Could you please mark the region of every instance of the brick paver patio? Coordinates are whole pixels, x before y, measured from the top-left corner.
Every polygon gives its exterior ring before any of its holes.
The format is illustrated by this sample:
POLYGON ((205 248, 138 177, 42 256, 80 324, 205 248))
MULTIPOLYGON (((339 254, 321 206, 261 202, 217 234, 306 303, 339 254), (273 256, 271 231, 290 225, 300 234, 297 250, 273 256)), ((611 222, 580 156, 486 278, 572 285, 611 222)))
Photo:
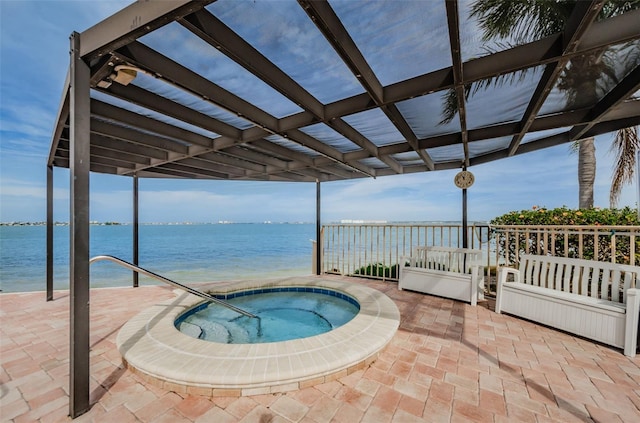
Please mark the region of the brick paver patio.
MULTIPOLYGON (((396 284, 341 278, 366 284, 384 292, 395 301, 402 314, 401 328, 373 365, 344 377, 299 391, 249 397, 208 397, 180 394, 149 385, 124 368, 114 342, 119 328, 141 309, 174 295, 170 288, 156 287, 95 289, 91 293, 91 410, 75 421, 116 422, 318 422, 501 422, 640 422, 640 355, 631 360, 617 350, 509 316, 499 315, 484 307, 398 290, 396 284)), ((57 291, 53 302, 44 302, 44 293, 0 294, 0 334, 2 371, 0 375, 0 417, 2 421, 29 422, 68 421, 69 325, 69 300, 67 291, 57 291)))

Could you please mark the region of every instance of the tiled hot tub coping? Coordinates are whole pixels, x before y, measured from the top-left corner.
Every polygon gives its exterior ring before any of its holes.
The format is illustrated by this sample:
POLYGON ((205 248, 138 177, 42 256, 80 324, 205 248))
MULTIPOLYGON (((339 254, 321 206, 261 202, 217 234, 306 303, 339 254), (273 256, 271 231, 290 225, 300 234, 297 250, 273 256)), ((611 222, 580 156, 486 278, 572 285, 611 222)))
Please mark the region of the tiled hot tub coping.
POLYGON ((312 337, 275 343, 255 344, 219 344, 192 338, 178 331, 174 324, 176 318, 187 310, 201 303, 201 298, 180 292, 175 299, 146 309, 130 320, 121 330, 117 338, 118 348, 129 368, 147 381, 171 390, 204 395, 233 395, 242 396, 295 390, 332 380, 347 375, 368 365, 375 360, 379 352, 391 340, 399 325, 400 315, 395 303, 379 291, 357 284, 314 277, 297 277, 261 281, 238 281, 198 285, 198 289, 215 294, 227 294, 245 290, 284 286, 322 287, 341 292, 357 300, 361 308, 360 312, 353 320, 330 332, 312 337))

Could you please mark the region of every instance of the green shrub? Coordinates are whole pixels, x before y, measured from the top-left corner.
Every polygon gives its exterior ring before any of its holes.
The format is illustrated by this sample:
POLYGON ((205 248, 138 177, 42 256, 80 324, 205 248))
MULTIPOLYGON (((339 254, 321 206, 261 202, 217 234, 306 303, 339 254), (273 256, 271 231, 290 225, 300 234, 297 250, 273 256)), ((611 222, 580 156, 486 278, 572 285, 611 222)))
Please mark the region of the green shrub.
POLYGON ((378 277, 381 278, 398 279, 399 275, 398 276, 399 265, 395 264, 391 266, 386 266, 382 263, 372 263, 355 270, 353 274, 364 276, 378 277))
POLYGON ((640 225, 637 215, 637 211, 628 207, 621 209, 601 209, 597 208, 573 210, 563 207, 549 210, 543 207, 534 206, 531 210, 513 211, 501 216, 494 218, 491 222, 492 225, 591 225, 598 226, 602 225, 613 226, 617 226, 640 225))
MULTIPOLYGON (((491 221, 491 225, 532 225, 539 226, 543 225, 600 226, 636 226, 640 224, 636 210, 626 207, 622 209, 600 209, 596 208, 573 210, 563 207, 550 210, 543 207, 534 206, 531 210, 513 211, 495 218, 491 221)), ((511 263, 516 263, 517 256, 528 251, 535 253, 538 248, 546 254, 554 249, 557 255, 565 255, 565 237, 559 234, 553 239, 544 235, 531 230, 516 237, 510 236, 507 244, 507 238, 503 232, 493 232, 499 247, 508 254, 508 258, 511 263)), ((576 231, 571 231, 567 238, 566 250, 569 257, 579 257, 580 245, 582 243, 582 258, 603 261, 611 261, 611 238, 615 234, 615 230, 604 229, 598 232, 598 236, 583 234, 582 238, 576 231), (595 244, 597 238, 597 258, 595 244)), ((615 258, 617 263, 629 263, 631 251, 630 237, 626 236, 615 237, 615 258)), ((635 240, 635 250, 636 262, 640 262, 640 236, 635 240)))

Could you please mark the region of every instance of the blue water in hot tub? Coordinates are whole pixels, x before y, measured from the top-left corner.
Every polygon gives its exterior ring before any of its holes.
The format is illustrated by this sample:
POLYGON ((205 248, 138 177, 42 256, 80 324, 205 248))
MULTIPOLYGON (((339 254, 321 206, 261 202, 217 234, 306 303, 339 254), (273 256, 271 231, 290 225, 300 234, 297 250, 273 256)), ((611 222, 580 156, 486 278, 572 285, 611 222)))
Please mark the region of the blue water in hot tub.
POLYGON ((258 315, 259 319, 246 317, 220 305, 212 303, 204 304, 181 315, 176 321, 176 327, 184 333, 197 338, 220 343, 231 343, 236 344, 277 342, 308 337, 325 333, 350 321, 359 311, 359 305, 353 298, 332 290, 304 287, 279 287, 231 294, 231 298, 221 299, 253 314, 258 315))

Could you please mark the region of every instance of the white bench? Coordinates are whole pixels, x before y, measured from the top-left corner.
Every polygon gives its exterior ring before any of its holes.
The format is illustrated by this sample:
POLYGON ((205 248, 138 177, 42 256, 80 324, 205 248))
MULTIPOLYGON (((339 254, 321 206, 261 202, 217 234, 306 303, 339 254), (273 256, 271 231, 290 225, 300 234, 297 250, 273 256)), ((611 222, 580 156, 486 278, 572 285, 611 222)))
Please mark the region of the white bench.
POLYGON ((520 259, 519 270, 507 267, 501 267, 498 272, 498 281, 495 311, 499 313, 504 312, 518 316, 616 347, 623 348, 626 356, 632 357, 636 354, 640 308, 640 289, 636 289, 639 277, 640 267, 587 260, 547 256, 523 255, 520 259), (507 281, 508 274, 514 274, 513 282, 507 281))
POLYGON ((475 307, 478 299, 484 299, 484 282, 481 250, 431 246, 433 247, 417 247, 411 257, 402 257, 400 265, 398 289, 405 289, 468 302, 475 307))

